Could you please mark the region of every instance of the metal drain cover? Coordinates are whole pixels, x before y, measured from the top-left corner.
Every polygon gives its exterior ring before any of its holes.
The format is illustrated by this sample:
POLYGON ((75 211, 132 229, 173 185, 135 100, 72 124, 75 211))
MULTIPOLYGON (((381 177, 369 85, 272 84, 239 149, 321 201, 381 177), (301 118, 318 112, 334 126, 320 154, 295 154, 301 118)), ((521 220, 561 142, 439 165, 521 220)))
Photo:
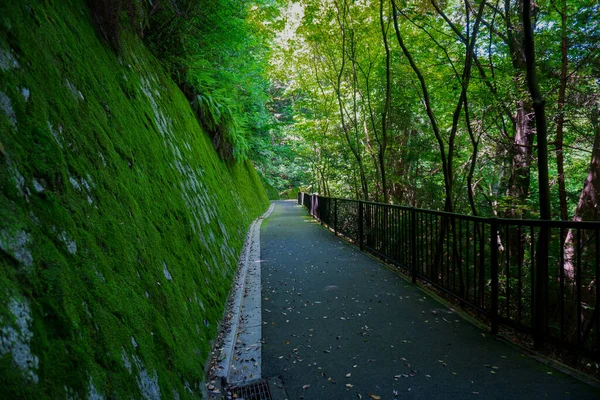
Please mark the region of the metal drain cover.
POLYGON ((282 383, 279 378, 270 378, 269 380, 265 379, 257 380, 240 385, 232 385, 227 388, 227 399, 248 400, 282 400, 287 399, 287 395, 285 391, 282 383))
POLYGON ((233 399, 248 400, 272 400, 271 394, 269 388, 267 381, 263 380, 259 380, 248 383, 242 386, 232 386, 228 388, 228 392, 230 392, 233 399))

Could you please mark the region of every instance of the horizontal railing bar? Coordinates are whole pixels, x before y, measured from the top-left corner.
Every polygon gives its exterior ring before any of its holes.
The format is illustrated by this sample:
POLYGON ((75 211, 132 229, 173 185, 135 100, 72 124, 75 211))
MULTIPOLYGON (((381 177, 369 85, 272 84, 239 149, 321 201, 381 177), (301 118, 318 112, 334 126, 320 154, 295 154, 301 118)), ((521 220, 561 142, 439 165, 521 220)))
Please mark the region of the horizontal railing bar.
POLYGON ((407 210, 411 210, 432 215, 445 216, 457 218, 472 221, 488 222, 494 219, 501 225, 517 225, 531 227, 536 227, 547 226, 551 228, 555 228, 574 229, 578 228, 585 229, 596 229, 600 228, 600 221, 573 221, 551 220, 529 219, 498 218, 494 217, 486 217, 455 213, 451 213, 446 211, 425 209, 422 208, 376 202, 363 200, 338 198, 323 196, 319 195, 319 198, 332 200, 334 199, 338 201, 374 205, 387 208, 391 208, 407 210))

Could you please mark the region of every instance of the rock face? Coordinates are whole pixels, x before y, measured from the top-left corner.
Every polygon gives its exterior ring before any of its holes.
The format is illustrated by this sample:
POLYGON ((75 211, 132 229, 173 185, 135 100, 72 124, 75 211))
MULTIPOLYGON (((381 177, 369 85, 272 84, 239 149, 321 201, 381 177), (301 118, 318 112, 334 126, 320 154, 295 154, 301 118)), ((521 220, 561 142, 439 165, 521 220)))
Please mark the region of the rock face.
POLYGON ((200 397, 202 373, 233 277, 247 226, 268 207, 268 200, 251 163, 222 163, 191 111, 187 100, 153 57, 135 37, 125 35, 123 50, 117 55, 96 34, 85 0, 61 2, 3 2, 0 6, 0 250, 0 398, 143 398, 147 399, 200 397))

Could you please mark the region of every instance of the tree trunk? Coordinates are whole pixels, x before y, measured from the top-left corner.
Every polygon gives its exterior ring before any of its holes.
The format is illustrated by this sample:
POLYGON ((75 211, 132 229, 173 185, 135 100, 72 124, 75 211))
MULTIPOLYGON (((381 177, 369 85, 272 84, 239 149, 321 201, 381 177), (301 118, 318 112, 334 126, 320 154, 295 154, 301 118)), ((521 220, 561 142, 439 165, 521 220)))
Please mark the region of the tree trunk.
MULTIPOLYGON (((530 168, 532 160, 533 127, 532 108, 528 100, 519 99, 516 103, 516 111, 512 119, 515 133, 511 145, 511 168, 508 180, 506 195, 512 203, 518 206, 506 209, 505 216, 509 218, 520 218, 523 214, 521 208, 529 195, 530 181, 530 168)), ((513 24, 511 18, 511 6, 509 0, 505 0, 505 15, 508 44, 514 70, 513 82, 519 91, 523 75, 526 71, 526 65, 523 35, 523 27, 513 24)), ((527 0, 517 0, 517 7, 521 8, 527 0)), ((515 240, 510 242, 518 244, 515 240)))
MULTIPOLYGON (((525 0, 523 6, 524 43, 527 72, 527 81, 534 107, 538 150, 538 171, 540 220, 551 220, 551 209, 549 191, 548 156, 547 145, 547 127, 545 111, 545 101, 542 96, 537 79, 533 27, 531 21, 531 4, 529 0, 525 0)), ((534 344, 537 349, 542 348, 547 325, 547 297, 548 275, 549 229, 548 225, 541 225, 539 233, 536 251, 536 279, 534 317, 534 344)))
POLYGON ((508 179, 506 195, 512 206, 506 209, 505 213, 505 217, 510 218, 519 218, 523 216, 522 208, 529 194, 531 170, 533 133, 532 127, 531 108, 525 104, 525 100, 518 100, 515 118, 515 132, 510 150, 511 156, 511 163, 510 174, 508 179))
MULTIPOLYGON (((531 0, 517 0, 513 7, 510 0, 504 0, 504 18, 506 26, 506 40, 512 60, 513 72, 513 83, 517 92, 521 93, 515 103, 516 110, 514 114, 510 116, 513 125, 514 135, 509 146, 510 168, 507 173, 506 197, 510 205, 504 209, 504 217, 519 219, 523 217, 530 191, 531 173, 531 165, 533 157, 534 123, 532 104, 526 93, 522 91, 522 84, 524 76, 527 72, 527 63, 525 55, 525 36, 524 19, 515 23, 511 17, 516 9, 519 14, 523 15, 524 3, 531 0)), ((508 227, 509 234, 507 250, 512 265, 516 265, 524 256, 525 239, 523 233, 519 234, 518 229, 508 227)))
MULTIPOLYGON (((556 136, 556 149, 557 175, 559 190, 560 212, 561 220, 568 220, 568 214, 566 193, 564 171, 563 138, 564 123, 565 119, 564 114, 564 107, 566 94, 568 62, 567 19, 567 9, 566 0, 562 0, 561 8, 559 12, 561 16, 561 67, 560 82, 558 98, 558 114, 556 136)), ((565 240, 564 236, 561 240, 565 240)))
MULTIPOLYGON (((353 145, 349 132, 350 128, 347 123, 345 116, 345 111, 341 94, 342 80, 346 63, 346 43, 347 39, 346 28, 346 15, 348 8, 346 0, 344 0, 342 6, 341 14, 339 5, 336 1, 337 17, 338 23, 340 27, 342 38, 342 56, 340 69, 337 72, 336 93, 342 126, 342 129, 350 149, 356 160, 359 170, 362 193, 364 200, 368 200, 368 184, 361 155, 358 140, 356 144, 356 149, 353 145)), ((355 133, 357 128, 355 125, 355 133)))
MULTIPOLYGON (((597 109, 593 110, 592 115, 592 124, 595 130, 595 137, 590 164, 588 170, 588 174, 586 179, 573 217, 573 221, 596 221, 600 220, 600 125, 599 121, 600 107, 600 103, 597 109)), ((576 254, 575 246, 579 246, 581 243, 575 243, 575 234, 573 230, 569 230, 565 240, 564 255, 565 259, 564 264, 565 277, 571 280, 575 279, 575 269, 574 262, 576 254)), ((580 237, 582 242, 586 240, 587 231, 582 229, 580 237)))
POLYGON ((445 193, 445 203, 444 210, 448 212, 453 212, 452 193, 452 172, 449 165, 444 142, 435 117, 431 104, 428 90, 423 76, 420 70, 416 64, 411 54, 405 45, 399 28, 397 14, 398 9, 395 0, 392 0, 392 10, 394 26, 397 40, 412 69, 417 77, 422 91, 423 98, 423 102, 425 106, 427 115, 431 124, 434 135, 438 144, 442 166, 444 179, 445 193))
POLYGON ((391 55, 387 36, 388 30, 384 23, 383 0, 380 0, 380 22, 386 58, 386 80, 385 103, 381 118, 382 132, 382 137, 379 149, 379 160, 384 203, 389 203, 389 195, 387 187, 385 165, 385 154, 387 146, 387 135, 389 120, 391 89, 391 82, 390 65, 391 55))

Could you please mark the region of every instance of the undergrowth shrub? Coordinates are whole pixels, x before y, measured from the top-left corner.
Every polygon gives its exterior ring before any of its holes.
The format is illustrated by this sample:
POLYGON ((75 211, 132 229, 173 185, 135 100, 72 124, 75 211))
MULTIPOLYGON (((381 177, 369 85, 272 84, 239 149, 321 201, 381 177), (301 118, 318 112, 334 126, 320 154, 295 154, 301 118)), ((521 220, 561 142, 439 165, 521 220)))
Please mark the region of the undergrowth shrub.
POLYGON ((197 94, 191 103, 193 109, 198 119, 203 127, 211 136, 213 145, 219 154, 223 159, 245 159, 248 147, 245 135, 245 122, 243 116, 236 115, 235 104, 230 104, 230 99, 226 98, 216 99, 209 94, 197 94))
POLYGON ((278 0, 255 1, 237 0, 156 0, 146 2, 142 0, 88 0, 93 12, 98 31, 109 41, 116 50, 120 50, 120 34, 122 28, 129 26, 143 39, 147 47, 158 57, 187 97, 201 124, 210 136, 217 151, 223 160, 245 160, 249 152, 250 134, 264 130, 270 115, 264 111, 266 99, 265 89, 268 85, 263 71, 265 67, 265 32, 256 24, 248 20, 250 7, 257 5, 275 12, 278 6, 278 0))

